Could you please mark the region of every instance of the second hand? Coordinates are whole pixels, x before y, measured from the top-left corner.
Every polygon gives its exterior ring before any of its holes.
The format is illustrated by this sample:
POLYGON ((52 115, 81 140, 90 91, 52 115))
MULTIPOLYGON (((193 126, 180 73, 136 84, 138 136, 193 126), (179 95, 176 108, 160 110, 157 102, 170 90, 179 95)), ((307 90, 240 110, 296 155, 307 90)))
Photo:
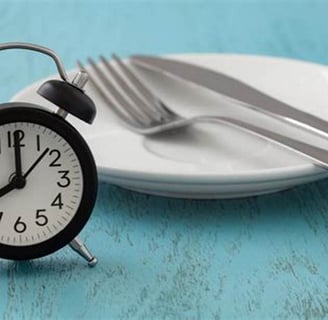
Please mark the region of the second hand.
POLYGON ((48 152, 51 149, 47 148, 43 151, 43 152, 36 160, 27 171, 23 176, 25 179, 32 171, 39 163, 44 157, 48 152))

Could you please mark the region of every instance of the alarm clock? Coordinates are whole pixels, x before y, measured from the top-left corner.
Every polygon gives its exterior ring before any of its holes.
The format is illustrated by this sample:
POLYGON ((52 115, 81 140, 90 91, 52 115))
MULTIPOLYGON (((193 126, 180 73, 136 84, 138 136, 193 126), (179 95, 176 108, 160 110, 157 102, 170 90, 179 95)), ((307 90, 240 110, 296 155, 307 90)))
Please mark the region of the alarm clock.
POLYGON ((58 56, 50 49, 33 44, 25 43, 5 43, 0 45, 0 50, 13 49, 23 49, 35 51, 50 56, 56 64, 61 80, 56 79, 45 81, 36 92, 58 108, 54 111, 41 106, 23 102, 4 103, 0 105, 0 258, 15 260, 26 260, 38 258, 48 255, 68 245, 87 260, 90 266, 94 266, 97 260, 77 236, 86 224, 93 210, 97 193, 97 171, 93 156, 86 142, 81 135, 66 119, 67 114, 71 114, 83 121, 91 124, 95 118, 96 110, 94 103, 84 92, 83 88, 87 81, 87 74, 81 70, 70 83, 64 68, 58 56))

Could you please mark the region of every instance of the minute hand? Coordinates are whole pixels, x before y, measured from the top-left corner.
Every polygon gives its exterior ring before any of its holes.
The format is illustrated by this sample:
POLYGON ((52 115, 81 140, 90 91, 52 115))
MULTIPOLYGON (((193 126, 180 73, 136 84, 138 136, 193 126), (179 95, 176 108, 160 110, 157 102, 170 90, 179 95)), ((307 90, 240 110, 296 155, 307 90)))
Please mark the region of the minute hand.
POLYGON ((310 114, 300 110, 266 94, 243 82, 218 71, 214 71, 209 69, 184 62, 149 56, 135 55, 131 57, 131 62, 136 65, 174 76, 216 92, 242 103, 247 107, 262 113, 267 114, 284 121, 301 126, 321 134, 328 135, 328 122, 310 114))
POLYGON ((22 177, 22 168, 21 151, 20 140, 19 131, 15 131, 14 134, 14 146, 15 160, 15 164, 16 176, 18 177, 22 177))

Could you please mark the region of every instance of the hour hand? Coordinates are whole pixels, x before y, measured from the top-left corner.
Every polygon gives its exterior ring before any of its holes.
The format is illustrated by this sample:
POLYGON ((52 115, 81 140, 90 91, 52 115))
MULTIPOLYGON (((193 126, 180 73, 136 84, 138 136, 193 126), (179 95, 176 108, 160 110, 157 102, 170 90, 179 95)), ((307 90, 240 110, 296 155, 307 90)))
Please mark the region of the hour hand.
POLYGON ((15 174, 10 180, 10 182, 4 187, 0 189, 0 197, 4 196, 5 195, 15 189, 22 189, 24 188, 26 184, 26 180, 24 176, 18 176, 15 174))
POLYGON ((14 181, 12 181, 4 187, 0 189, 0 197, 1 197, 5 195, 11 191, 15 189, 16 189, 16 185, 14 181))

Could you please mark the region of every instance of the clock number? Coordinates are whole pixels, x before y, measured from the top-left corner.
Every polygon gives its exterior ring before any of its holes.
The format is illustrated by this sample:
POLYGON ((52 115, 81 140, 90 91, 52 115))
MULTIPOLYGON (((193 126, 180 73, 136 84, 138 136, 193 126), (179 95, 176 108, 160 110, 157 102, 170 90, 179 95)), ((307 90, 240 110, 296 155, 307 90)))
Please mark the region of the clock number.
POLYGON ((65 188, 69 186, 71 182, 71 181, 67 175, 69 174, 69 170, 59 170, 58 173, 62 173, 62 176, 59 178, 63 180, 63 182, 57 182, 57 185, 60 187, 65 188))
POLYGON ((60 210, 62 209, 63 205, 62 200, 61 193, 59 193, 51 204, 51 206, 58 206, 60 210))
POLYGON ((19 145, 20 147, 24 147, 26 145, 21 143, 21 142, 24 138, 25 134, 24 131, 20 130, 17 130, 13 132, 9 131, 7 132, 8 146, 9 148, 14 147, 14 133, 17 132, 18 136, 19 145))
POLYGON ((46 212, 46 210, 44 209, 37 209, 36 214, 36 219, 35 223, 39 226, 43 226, 47 225, 48 221, 47 215, 46 217, 43 213, 42 215, 41 212, 46 212))
POLYGON ((55 159, 51 162, 49 166, 52 167, 58 167, 62 165, 58 163, 57 162, 61 156, 61 154, 59 150, 55 149, 54 149, 50 151, 49 154, 50 155, 54 154, 55 155, 55 159))
POLYGON ((25 232, 27 228, 26 224, 22 221, 21 222, 21 217, 18 217, 17 221, 15 222, 14 229, 17 233, 21 233, 25 232))

